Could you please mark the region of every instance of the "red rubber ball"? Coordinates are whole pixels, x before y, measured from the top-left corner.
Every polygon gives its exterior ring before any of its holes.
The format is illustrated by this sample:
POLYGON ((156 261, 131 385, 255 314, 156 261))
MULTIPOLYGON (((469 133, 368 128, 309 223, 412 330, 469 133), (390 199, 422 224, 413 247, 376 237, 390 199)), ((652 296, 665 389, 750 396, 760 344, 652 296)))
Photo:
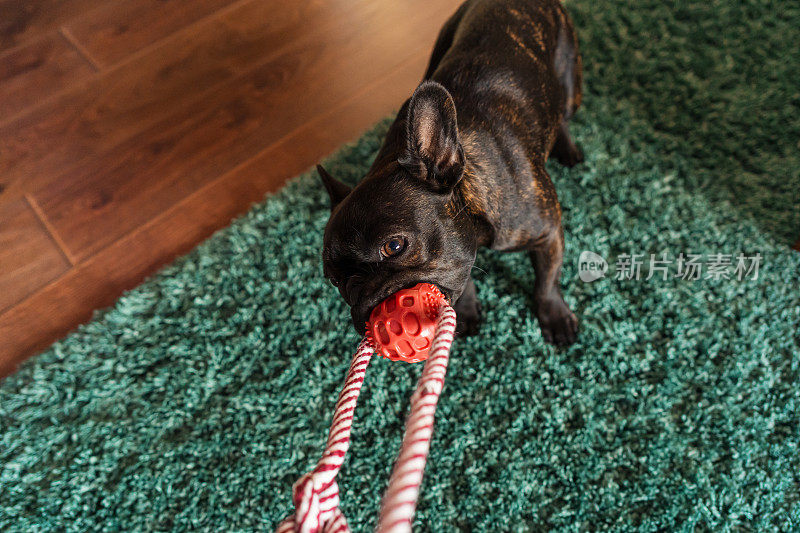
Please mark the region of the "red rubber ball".
POLYGON ((439 308, 446 298, 435 286, 425 283, 420 283, 413 287, 398 291, 374 308, 367 323, 367 335, 371 337, 376 345, 378 353, 384 357, 394 361, 400 360, 412 363, 427 360, 433 338, 439 308))

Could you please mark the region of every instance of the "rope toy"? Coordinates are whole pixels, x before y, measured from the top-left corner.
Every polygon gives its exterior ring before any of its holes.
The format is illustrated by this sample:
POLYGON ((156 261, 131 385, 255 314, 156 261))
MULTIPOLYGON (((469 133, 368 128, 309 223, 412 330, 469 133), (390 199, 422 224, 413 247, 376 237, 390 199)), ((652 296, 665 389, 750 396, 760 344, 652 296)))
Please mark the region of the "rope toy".
POLYGON ((376 531, 383 533, 410 532, 431 440, 436 406, 442 390, 456 325, 455 312, 438 289, 429 284, 421 283, 410 289, 404 289, 391 296, 374 309, 367 324, 367 334, 360 344, 352 360, 343 389, 338 398, 327 442, 322 457, 314 469, 300 478, 293 486, 294 513, 281 522, 276 529, 276 533, 337 533, 350 531, 346 520, 339 507, 339 492, 336 477, 343 463, 350 441, 351 426, 357 401, 369 362, 376 351, 391 360, 426 361, 415 392, 412 396, 402 444, 383 498, 376 531))

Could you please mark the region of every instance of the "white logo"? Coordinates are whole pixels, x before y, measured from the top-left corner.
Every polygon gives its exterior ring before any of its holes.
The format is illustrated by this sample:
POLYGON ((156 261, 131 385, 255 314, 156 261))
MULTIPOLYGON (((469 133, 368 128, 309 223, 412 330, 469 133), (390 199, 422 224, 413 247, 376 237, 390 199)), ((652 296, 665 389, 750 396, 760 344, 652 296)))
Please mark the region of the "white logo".
POLYGON ((603 257, 593 252, 585 250, 580 253, 578 266, 579 278, 585 282, 592 282, 604 277, 608 269, 608 264, 603 257))

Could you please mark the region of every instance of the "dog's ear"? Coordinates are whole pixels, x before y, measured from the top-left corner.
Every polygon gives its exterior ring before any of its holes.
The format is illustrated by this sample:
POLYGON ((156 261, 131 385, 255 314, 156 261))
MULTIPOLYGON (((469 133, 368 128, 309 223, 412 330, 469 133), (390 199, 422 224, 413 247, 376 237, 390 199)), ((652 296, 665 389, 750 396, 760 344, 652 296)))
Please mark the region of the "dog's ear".
POLYGON ((404 155, 399 158, 399 163, 413 174, 429 182, 434 188, 444 191, 451 189, 456 185, 463 175, 465 160, 463 149, 459 137, 455 104, 448 90, 437 82, 425 81, 415 91, 408 105, 406 128, 407 146, 404 155))
POLYGON ((317 165, 316 168, 318 173, 331 201, 331 210, 346 197, 352 189, 347 185, 338 180, 329 174, 321 165, 317 165))

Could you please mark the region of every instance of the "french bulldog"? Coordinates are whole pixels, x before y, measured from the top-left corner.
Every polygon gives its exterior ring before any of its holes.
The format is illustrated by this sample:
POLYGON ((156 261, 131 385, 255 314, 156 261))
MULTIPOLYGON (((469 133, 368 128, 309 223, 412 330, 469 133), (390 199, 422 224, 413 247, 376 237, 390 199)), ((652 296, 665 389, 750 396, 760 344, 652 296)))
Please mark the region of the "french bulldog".
POLYGON ((365 178, 352 188, 334 178, 321 166, 316 167, 330 197, 332 213, 325 229, 322 255, 324 275, 336 286, 350 307, 355 329, 362 334, 371 309, 395 291, 424 281, 438 287, 457 310, 457 335, 477 334, 481 319, 481 308, 471 274, 478 248, 485 247, 500 251, 524 251, 529 254, 535 274, 532 289, 535 314, 546 342, 567 346, 576 340, 578 321, 562 297, 559 281, 564 249, 560 204, 544 163, 551 155, 562 164, 570 167, 584 160, 582 153, 570 137, 567 124, 581 103, 581 62, 576 35, 568 15, 557 0, 467 0, 444 25, 435 44, 423 81, 401 108, 365 178))

